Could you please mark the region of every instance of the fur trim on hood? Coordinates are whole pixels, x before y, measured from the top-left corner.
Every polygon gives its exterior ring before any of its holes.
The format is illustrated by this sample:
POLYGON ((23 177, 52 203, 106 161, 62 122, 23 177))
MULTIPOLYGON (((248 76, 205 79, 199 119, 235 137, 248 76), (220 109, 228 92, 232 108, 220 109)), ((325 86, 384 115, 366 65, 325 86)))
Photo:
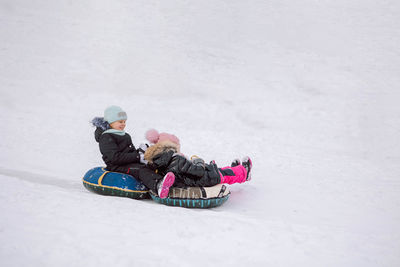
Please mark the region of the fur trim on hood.
POLYGON ((149 163, 153 163, 153 161, 154 157, 160 154, 171 150, 175 152, 173 153, 178 153, 180 152, 180 148, 178 144, 175 143, 168 140, 164 140, 166 141, 159 141, 158 143, 153 145, 148 148, 147 149, 144 155, 144 159, 148 161, 149 163))

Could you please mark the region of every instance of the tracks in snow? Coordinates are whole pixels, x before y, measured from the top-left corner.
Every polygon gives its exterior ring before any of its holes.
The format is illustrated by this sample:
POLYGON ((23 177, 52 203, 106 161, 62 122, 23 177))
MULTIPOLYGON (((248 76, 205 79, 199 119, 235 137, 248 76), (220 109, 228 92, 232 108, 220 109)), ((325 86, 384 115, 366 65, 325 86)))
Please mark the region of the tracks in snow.
POLYGON ((54 186, 68 190, 81 190, 82 186, 79 182, 71 182, 66 180, 60 179, 56 177, 30 172, 0 167, 0 175, 17 178, 17 179, 37 184, 48 185, 54 186))

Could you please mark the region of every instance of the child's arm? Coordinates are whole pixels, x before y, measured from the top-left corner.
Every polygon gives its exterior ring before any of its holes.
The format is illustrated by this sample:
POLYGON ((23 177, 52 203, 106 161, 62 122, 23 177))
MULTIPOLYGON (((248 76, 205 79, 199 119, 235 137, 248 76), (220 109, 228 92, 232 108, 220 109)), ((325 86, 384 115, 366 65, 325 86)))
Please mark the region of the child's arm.
POLYGON ((169 152, 162 153, 158 155, 157 155, 152 159, 152 163, 151 166, 155 169, 159 168, 163 168, 167 167, 174 153, 173 151, 167 151, 169 152))
POLYGON ((180 155, 176 155, 173 160, 173 162, 171 162, 172 168, 176 168, 176 170, 180 173, 184 175, 188 175, 192 177, 196 177, 200 178, 204 176, 205 170, 205 165, 200 160, 195 163, 185 157, 180 155))
POLYGON ((130 149, 128 148, 123 151, 118 151, 118 147, 112 137, 103 137, 105 138, 101 138, 99 143, 101 152, 105 158, 113 164, 118 165, 124 165, 130 163, 139 163, 140 161, 140 154, 134 149, 130 149))

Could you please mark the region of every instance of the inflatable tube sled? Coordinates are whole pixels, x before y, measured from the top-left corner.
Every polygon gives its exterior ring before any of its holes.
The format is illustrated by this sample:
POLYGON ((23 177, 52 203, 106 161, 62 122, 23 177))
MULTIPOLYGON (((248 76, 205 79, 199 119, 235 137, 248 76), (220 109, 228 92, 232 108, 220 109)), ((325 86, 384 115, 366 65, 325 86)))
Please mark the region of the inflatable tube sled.
POLYGON ((89 170, 83 177, 83 185, 90 191, 103 195, 127 197, 135 199, 144 199, 151 198, 158 203, 170 206, 174 206, 190 208, 211 208, 220 206, 228 200, 230 192, 226 185, 221 184, 211 187, 198 187, 176 188, 172 187, 167 198, 162 199, 155 195, 149 193, 149 190, 139 181, 132 176, 127 174, 107 171, 104 167, 96 167, 89 170))
POLYGON ((210 208, 217 207, 223 204, 228 200, 230 193, 229 189, 224 184, 219 184, 212 187, 192 187, 182 188, 172 187, 167 198, 162 199, 155 195, 150 193, 151 198, 158 203, 170 206, 174 206, 190 208, 210 208))
POLYGON ((135 199, 143 199, 150 198, 148 189, 139 181, 132 176, 127 174, 107 171, 104 167, 96 167, 91 169, 87 172, 83 178, 83 184, 88 190, 99 194, 106 195, 116 196, 127 197, 135 199))

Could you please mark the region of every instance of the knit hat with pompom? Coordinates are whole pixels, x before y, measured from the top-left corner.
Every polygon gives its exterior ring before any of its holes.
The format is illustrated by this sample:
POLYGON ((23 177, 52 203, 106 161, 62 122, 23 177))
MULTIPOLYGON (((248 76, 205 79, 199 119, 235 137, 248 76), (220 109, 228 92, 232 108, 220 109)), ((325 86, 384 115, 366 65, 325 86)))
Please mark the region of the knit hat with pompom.
POLYGON ((160 133, 156 130, 155 129, 151 129, 146 132, 145 136, 148 141, 154 144, 155 144, 158 142, 164 141, 167 140, 179 145, 180 145, 180 141, 179 140, 175 135, 166 133, 160 133))

